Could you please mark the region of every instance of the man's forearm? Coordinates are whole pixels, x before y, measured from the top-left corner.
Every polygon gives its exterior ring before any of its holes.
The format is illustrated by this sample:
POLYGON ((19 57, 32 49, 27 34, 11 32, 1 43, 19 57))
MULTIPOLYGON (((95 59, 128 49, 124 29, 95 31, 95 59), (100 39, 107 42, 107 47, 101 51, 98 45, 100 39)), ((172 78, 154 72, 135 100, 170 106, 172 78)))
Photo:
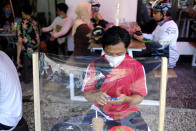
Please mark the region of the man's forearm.
POLYGON ((43 32, 48 32, 52 30, 52 27, 50 25, 49 27, 45 27, 40 30, 43 32))
POLYGON ((151 34, 143 33, 143 37, 146 39, 152 40, 153 39, 153 35, 151 34))
POLYGON ((142 96, 138 95, 133 95, 131 96, 127 96, 126 100, 126 104, 127 103, 131 105, 136 105, 142 102, 143 98, 142 96))
POLYGON ((40 39, 39 35, 36 35, 37 44, 40 44, 40 39))
POLYGON ((18 38, 17 49, 17 59, 20 59, 20 56, 22 48, 22 38, 18 38))

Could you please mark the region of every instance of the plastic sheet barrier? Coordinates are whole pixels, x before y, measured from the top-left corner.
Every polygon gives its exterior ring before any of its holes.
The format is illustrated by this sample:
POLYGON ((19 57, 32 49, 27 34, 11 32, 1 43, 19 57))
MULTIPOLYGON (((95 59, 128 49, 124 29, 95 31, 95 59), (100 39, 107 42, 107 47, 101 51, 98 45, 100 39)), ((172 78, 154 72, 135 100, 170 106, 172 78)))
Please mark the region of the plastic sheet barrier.
MULTIPOLYGON (((157 131, 159 127, 158 127, 160 115, 159 113, 160 99, 161 75, 161 64, 162 60, 159 58, 136 58, 138 59, 127 58, 117 67, 111 67, 107 60, 103 57, 86 56, 80 57, 56 56, 57 55, 39 53, 37 56, 39 56, 39 95, 35 95, 40 98, 38 105, 40 104, 40 124, 34 126, 40 127, 42 131, 93 131, 92 119, 97 116, 103 118, 103 125, 104 131, 121 130, 128 130, 132 129, 137 131, 141 130, 145 130, 145 124, 141 124, 145 122, 148 128, 152 131, 157 131), (133 94, 143 95, 147 94, 138 106, 140 112, 132 113, 137 110, 137 106, 129 106, 129 104, 119 104, 111 103, 108 101, 114 101, 122 94, 126 94, 127 92, 130 96, 133 94), (103 106, 97 104, 97 102, 93 103, 85 99, 84 94, 88 92, 99 92, 98 91, 106 92, 111 96, 107 97, 108 102, 103 106), (139 120, 140 127, 138 129, 134 123, 139 120), (126 121, 134 121, 131 123, 126 121)), ((39 111, 39 107, 35 102, 35 109, 39 111)), ((34 81, 38 78, 34 77, 34 81)), ((35 89, 33 93, 36 93, 35 89)))

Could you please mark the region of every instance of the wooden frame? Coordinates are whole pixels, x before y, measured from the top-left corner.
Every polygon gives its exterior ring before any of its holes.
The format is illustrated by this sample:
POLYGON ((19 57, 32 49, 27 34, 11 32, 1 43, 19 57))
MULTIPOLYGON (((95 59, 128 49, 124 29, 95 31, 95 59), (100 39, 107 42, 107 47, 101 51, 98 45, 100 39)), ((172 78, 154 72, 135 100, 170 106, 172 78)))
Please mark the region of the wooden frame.
MULTIPOLYGON (((41 131, 41 125, 40 108, 40 104, 39 81, 39 62, 38 53, 34 53, 33 56, 33 78, 34 96, 34 108, 35 126, 35 131, 41 131)), ((160 101, 159 118, 159 122, 158 131, 164 131, 164 127, 165 111, 166 99, 166 95, 167 77, 167 58, 162 58, 161 75, 160 95, 160 101)))
POLYGON ((32 57, 33 65, 33 83, 34 99, 34 116, 35 120, 34 118, 35 122, 35 131, 41 131, 41 119, 40 114, 41 116, 40 111, 40 95, 39 90, 40 92, 39 83, 39 59, 38 55, 39 57, 38 53, 34 53, 32 57))
POLYGON ((164 125, 165 113, 166 99, 166 95, 167 79, 167 69, 168 71, 167 65, 168 61, 166 57, 164 57, 162 58, 161 71, 161 78, 160 93, 160 102, 159 117, 159 124, 158 131, 164 131, 164 125))
POLYGON ((120 12, 120 0, 117 0, 116 11, 116 18, 115 25, 118 26, 119 26, 119 22, 120 12))

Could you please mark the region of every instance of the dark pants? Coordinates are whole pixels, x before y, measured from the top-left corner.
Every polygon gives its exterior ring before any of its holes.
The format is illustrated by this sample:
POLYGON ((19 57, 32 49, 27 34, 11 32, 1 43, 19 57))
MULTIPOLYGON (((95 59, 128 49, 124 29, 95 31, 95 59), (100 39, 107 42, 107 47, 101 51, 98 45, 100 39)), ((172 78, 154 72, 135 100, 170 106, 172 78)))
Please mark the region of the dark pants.
POLYGON ((65 42, 61 44, 57 44, 58 46, 58 48, 62 54, 63 55, 68 55, 67 48, 67 44, 65 42))
POLYGON ((43 32, 40 38, 41 43, 43 40, 46 44, 48 52, 47 53, 57 54, 58 53, 58 49, 57 44, 58 44, 56 40, 54 41, 50 41, 51 34, 48 32, 43 32))
POLYGON ((48 53, 50 53, 58 55, 58 43, 55 39, 54 41, 50 41, 46 42, 48 50, 48 53))
POLYGON ((73 54, 73 51, 67 51, 67 55, 70 56, 73 54))
POLYGON ((66 44, 64 43, 60 44, 62 45, 58 44, 58 42, 56 38, 54 41, 50 41, 51 34, 48 32, 43 32, 40 38, 40 41, 44 41, 46 43, 48 52, 46 53, 50 53, 58 55, 58 49, 60 49, 60 50, 64 56, 65 54, 66 56, 66 44))
POLYGON ((150 63, 150 61, 146 61, 148 60, 148 58, 145 60, 139 61, 139 62, 143 64, 146 74, 152 72, 152 71, 157 69, 160 68, 161 64, 161 57, 167 57, 168 59, 169 55, 169 51, 168 49, 170 48, 167 48, 163 50, 152 50, 150 49, 144 50, 140 52, 133 52, 133 54, 134 58, 141 57, 150 57, 152 58, 150 63))
POLYGON ((167 47, 166 48, 161 50, 148 48, 148 46, 146 50, 142 50, 141 52, 133 52, 133 56, 136 57, 161 57, 159 58, 164 57, 170 58, 169 57, 169 46, 167 47))
MULTIPOLYGON (((141 114, 138 110, 138 112, 135 112, 124 118, 120 120, 108 120, 104 118, 104 116, 102 114, 98 113, 99 118, 100 117, 103 117, 105 120, 104 121, 107 129, 109 129, 115 126, 117 126, 121 125, 130 127, 134 129, 136 129, 140 131, 148 131, 148 127, 144 120, 141 116, 141 114)), ((92 124, 92 120, 95 116, 95 112, 96 111, 92 110, 90 111, 89 111, 82 122, 84 124, 92 124)))
MULTIPOLYGON (((17 125, 14 129, 13 131, 29 131, 28 126, 26 120, 22 117, 18 124, 17 125)), ((9 130, 14 127, 7 126, 0 123, 0 130, 9 130)))
POLYGON ((0 45, 2 50, 5 51, 5 50, 8 46, 8 42, 7 39, 3 38, 5 37, 0 37, 0 45))
POLYGON ((13 131, 29 131, 29 130, 26 120, 22 117, 18 124, 13 131))
POLYGON ((32 72, 32 58, 28 57, 27 55, 23 55, 23 60, 22 58, 23 64, 23 68, 21 70, 22 78, 25 84, 26 83, 30 83, 31 82, 33 77, 32 72))
POLYGON ((8 130, 12 128, 11 126, 7 126, 0 123, 0 130, 8 130))

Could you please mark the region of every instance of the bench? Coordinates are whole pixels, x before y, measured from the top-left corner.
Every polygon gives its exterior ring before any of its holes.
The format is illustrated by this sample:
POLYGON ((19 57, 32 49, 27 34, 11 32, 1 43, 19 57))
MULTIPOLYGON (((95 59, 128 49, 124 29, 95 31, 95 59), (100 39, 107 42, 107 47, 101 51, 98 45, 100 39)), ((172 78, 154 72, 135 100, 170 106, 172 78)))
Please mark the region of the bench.
MULTIPOLYGON (((176 73, 173 69, 168 69, 168 78, 177 78, 177 74, 176 73)), ((156 70, 152 71, 152 72, 155 78, 160 78, 161 76, 161 71, 159 70, 156 70)))

